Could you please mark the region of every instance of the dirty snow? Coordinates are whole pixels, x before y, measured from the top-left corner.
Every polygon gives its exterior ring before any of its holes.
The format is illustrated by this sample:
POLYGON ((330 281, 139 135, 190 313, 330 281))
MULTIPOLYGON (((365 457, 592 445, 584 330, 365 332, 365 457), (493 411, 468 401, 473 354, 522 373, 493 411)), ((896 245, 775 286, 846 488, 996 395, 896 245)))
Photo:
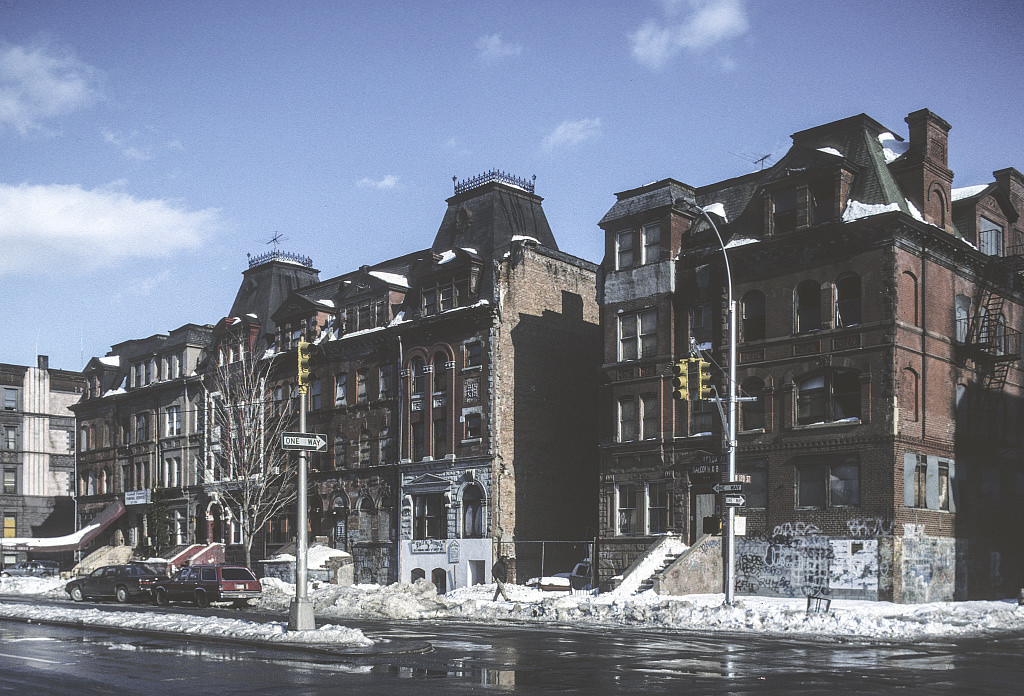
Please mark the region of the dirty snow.
MULTIPOLYGON (((1024 632, 1024 610, 1015 600, 951 602, 903 605, 886 602, 833 600, 829 612, 807 614, 806 600, 739 595, 732 607, 724 604, 722 593, 666 597, 649 591, 634 595, 546 592, 519 585, 505 584, 510 601, 492 601, 495 585, 477 585, 438 595, 433 585, 423 579, 414 584, 340 586, 311 583, 308 594, 317 618, 332 625, 308 632, 288 632, 280 622, 261 623, 236 619, 199 620, 194 614, 173 615, 127 612, 102 612, 77 604, 52 607, 2 602, 2 595, 31 595, 66 599, 61 579, 7 578, 0 580, 0 616, 45 620, 76 619, 124 627, 153 628, 185 633, 232 637, 256 637, 270 641, 299 641, 366 646, 370 641, 360 632, 343 627, 344 619, 368 618, 394 620, 451 619, 496 623, 508 621, 546 624, 557 623, 606 628, 618 626, 702 631, 745 632, 826 640, 922 641, 963 636, 1024 632)), ((296 586, 269 578, 263 578, 264 596, 253 605, 261 611, 288 613, 296 586)))

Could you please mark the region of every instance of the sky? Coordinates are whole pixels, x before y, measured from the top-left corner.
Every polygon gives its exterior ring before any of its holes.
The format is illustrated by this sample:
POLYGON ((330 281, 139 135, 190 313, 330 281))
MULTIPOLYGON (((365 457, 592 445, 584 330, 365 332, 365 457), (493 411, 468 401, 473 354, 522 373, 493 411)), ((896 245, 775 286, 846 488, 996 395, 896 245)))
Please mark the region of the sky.
POLYGON ((1019 40, 1024 4, 1017 0, 632 0, 533 0, 426 2, 264 1, 0 0, 0 295, 3 299, 0 363, 35 365, 37 355, 48 355, 50 367, 77 370, 121 341, 168 332, 187 323, 213 324, 229 312, 248 258, 275 249, 310 256, 322 280, 432 245, 454 183, 494 169, 535 181, 560 250, 597 263, 604 253, 599 222, 619 193, 669 176, 696 187, 747 173, 782 156, 797 131, 864 112, 905 139, 907 114, 926 107, 951 124, 949 158, 955 187, 989 183, 995 170, 1024 166, 1019 114, 1024 113, 1024 46, 1019 40))

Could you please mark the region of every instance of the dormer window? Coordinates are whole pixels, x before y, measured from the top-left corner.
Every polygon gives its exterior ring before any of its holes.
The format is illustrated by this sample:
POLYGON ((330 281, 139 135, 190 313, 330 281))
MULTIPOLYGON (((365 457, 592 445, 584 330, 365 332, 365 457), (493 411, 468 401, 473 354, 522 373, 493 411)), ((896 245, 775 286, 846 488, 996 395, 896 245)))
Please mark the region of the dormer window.
POLYGON ((978 238, 980 251, 989 256, 1003 256, 1003 228, 998 224, 982 216, 979 222, 979 231, 978 238))
POLYGON ((795 231, 797 221, 797 195, 795 189, 783 189, 773 193, 771 198, 772 202, 772 234, 780 234, 795 231))
POLYGON ((643 256, 642 263, 646 264, 660 261, 661 242, 660 237, 660 223, 651 223, 641 227, 641 234, 643 246, 643 256))
POLYGON ((465 279, 460 281, 449 277, 438 281, 433 284, 424 285, 421 291, 422 303, 422 312, 424 316, 428 316, 464 305, 468 297, 468 283, 465 279))
POLYGON ((629 268, 633 266, 633 239, 634 235, 633 230, 619 232, 616 236, 616 266, 617 270, 621 270, 629 268))

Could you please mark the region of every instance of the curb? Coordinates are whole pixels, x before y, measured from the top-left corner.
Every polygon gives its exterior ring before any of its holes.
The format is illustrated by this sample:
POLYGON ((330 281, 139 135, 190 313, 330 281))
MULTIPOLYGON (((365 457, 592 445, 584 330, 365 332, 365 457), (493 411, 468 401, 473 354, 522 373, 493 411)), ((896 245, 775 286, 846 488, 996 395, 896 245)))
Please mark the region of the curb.
POLYGON ((390 656, 424 654, 432 651, 433 647, 429 642, 413 640, 397 642, 392 640, 363 647, 337 646, 327 643, 280 642, 150 629, 140 629, 89 623, 83 619, 73 620, 41 619, 7 616, 0 616, 0 620, 15 623, 34 624, 101 631, 125 635, 136 635, 192 642, 216 643, 223 645, 236 645, 262 649, 305 653, 322 657, 331 657, 341 660, 371 659, 390 656))

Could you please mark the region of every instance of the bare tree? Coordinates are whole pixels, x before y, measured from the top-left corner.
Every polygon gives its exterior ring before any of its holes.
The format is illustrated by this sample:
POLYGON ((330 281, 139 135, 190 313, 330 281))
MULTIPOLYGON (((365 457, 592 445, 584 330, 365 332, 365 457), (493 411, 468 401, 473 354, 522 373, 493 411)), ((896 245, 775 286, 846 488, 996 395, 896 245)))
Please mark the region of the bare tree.
POLYGON ((241 528, 247 567, 252 565, 252 545, 256 536, 294 504, 297 498, 295 467, 290 465, 286 453, 281 449, 282 436, 294 418, 285 399, 274 399, 272 378, 273 360, 254 357, 250 351, 244 351, 236 362, 213 367, 208 373, 206 382, 212 469, 207 472, 207 488, 237 517, 241 528))

